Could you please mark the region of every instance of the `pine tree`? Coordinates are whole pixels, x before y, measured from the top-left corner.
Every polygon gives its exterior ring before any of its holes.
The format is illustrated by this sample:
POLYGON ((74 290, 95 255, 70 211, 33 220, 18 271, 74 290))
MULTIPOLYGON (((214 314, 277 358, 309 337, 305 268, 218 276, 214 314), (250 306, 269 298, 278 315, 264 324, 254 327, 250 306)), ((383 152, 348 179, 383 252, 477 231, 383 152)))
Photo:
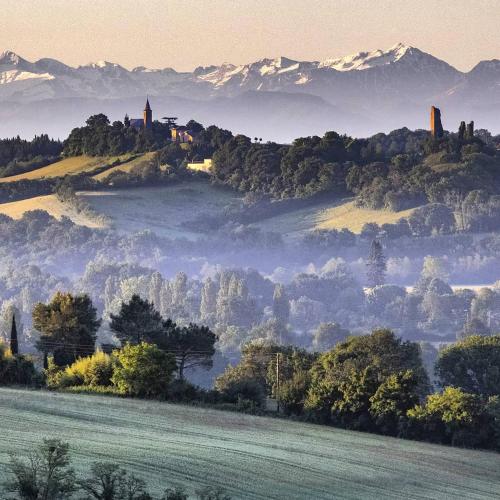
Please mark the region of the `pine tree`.
POLYGON ((15 314, 13 314, 12 317, 12 322, 10 336, 10 348, 12 355, 17 356, 19 352, 18 343, 18 337, 16 323, 15 314))
POLYGON ((386 262, 383 252, 382 245, 376 240, 374 240, 371 245, 369 255, 366 263, 367 269, 368 286, 373 287, 385 284, 386 262))

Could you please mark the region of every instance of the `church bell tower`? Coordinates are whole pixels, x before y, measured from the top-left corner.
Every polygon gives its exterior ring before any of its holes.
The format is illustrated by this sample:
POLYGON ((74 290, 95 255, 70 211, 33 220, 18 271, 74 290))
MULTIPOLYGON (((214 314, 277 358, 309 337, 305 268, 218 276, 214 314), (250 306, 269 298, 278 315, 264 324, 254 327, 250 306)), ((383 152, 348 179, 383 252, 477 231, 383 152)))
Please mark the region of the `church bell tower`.
POLYGON ((151 129, 152 127, 152 111, 149 103, 149 99, 147 97, 147 99, 143 115, 144 127, 146 129, 151 129))

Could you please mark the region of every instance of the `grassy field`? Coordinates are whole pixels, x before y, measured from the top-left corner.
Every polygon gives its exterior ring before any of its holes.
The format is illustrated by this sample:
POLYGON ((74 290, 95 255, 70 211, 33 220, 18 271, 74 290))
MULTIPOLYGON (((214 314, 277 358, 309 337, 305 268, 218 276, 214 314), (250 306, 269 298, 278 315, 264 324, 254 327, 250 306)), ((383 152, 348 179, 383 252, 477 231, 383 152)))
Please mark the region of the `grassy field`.
POLYGON ((100 157, 79 156, 64 159, 41 168, 36 169, 32 171, 4 178, 0 178, 0 182, 12 182, 24 179, 36 179, 58 177, 66 175, 71 175, 91 172, 99 168, 112 163, 117 160, 126 160, 126 157, 100 157))
MULTIPOLYGON (((167 186, 122 189, 77 193, 90 205, 94 212, 107 216, 119 231, 131 232, 149 229, 163 236, 192 238, 199 236, 199 231, 186 225, 202 216, 223 216, 228 207, 241 205, 242 195, 228 189, 215 186, 205 180, 195 180, 167 186)), ((280 233, 287 242, 303 237, 308 231, 316 229, 339 229, 346 228, 358 234, 365 223, 374 222, 379 224, 392 223, 410 215, 413 210, 394 212, 356 208, 352 200, 348 199, 337 202, 319 202, 313 205, 298 207, 287 212, 266 218, 253 224, 262 230, 280 233)), ((75 223, 95 227, 95 223, 81 215, 74 213, 67 207, 58 202, 53 196, 40 196, 35 198, 0 205, 0 212, 16 218, 28 210, 42 209, 59 218, 62 214, 70 217, 75 223)), ((62 175, 61 166, 64 162, 72 161, 72 172, 82 171, 96 169, 99 165, 98 160, 94 158, 85 164, 84 157, 65 160, 24 175, 62 175)), ((122 164, 105 170, 93 176, 96 180, 104 181, 111 172, 119 170, 130 171, 134 166, 150 160, 151 154, 147 153, 122 164)), ((11 177, 2 180, 15 179, 11 177)))
POLYGON ((316 220, 316 229, 339 229, 346 228, 355 233, 360 233, 364 224, 374 222, 380 225, 387 223, 392 224, 403 218, 410 216, 414 209, 411 209, 398 212, 394 212, 381 210, 371 210, 356 207, 352 201, 338 206, 326 209, 318 213, 316 220))
POLYGON ((5 478, 8 453, 21 454, 40 442, 43 437, 57 437, 71 442, 73 462, 78 473, 85 473, 93 460, 107 460, 118 462, 127 469, 144 478, 157 494, 161 486, 184 485, 191 491, 208 483, 221 485, 228 489, 233 498, 252 499, 330 499, 334 498, 371 499, 480 499, 497 498, 500 490, 500 454, 444 447, 281 420, 161 403, 113 398, 6 389, 0 389, 0 418, 2 433, 0 444, 0 483, 5 478))
POLYGON ((240 201, 240 196, 227 189, 214 187, 207 182, 198 181, 167 186, 90 192, 83 192, 79 193, 95 212, 106 215, 113 221, 113 226, 120 231, 131 232, 149 229, 162 236, 194 238, 199 236, 199 231, 182 226, 202 215, 217 215, 223 213, 225 207, 240 201))
POLYGON ((125 161, 124 163, 108 169, 98 174, 93 176, 94 179, 101 181, 105 180, 110 174, 116 171, 126 172, 130 172, 135 166, 145 163, 149 162, 153 157, 155 153, 147 153, 138 156, 134 158, 129 161, 125 161))
POLYGON ((78 213, 70 206, 59 201, 55 195, 46 195, 18 201, 0 204, 0 213, 15 219, 21 218, 25 212, 36 210, 43 210, 59 220, 63 216, 68 217, 76 224, 94 228, 103 226, 82 213, 78 213))

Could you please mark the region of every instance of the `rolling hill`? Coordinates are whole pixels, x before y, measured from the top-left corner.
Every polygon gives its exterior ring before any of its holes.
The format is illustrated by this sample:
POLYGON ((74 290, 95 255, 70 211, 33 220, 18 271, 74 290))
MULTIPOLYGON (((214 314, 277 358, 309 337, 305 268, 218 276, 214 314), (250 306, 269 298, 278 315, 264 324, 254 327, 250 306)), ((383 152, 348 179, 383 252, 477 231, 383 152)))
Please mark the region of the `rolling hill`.
POLYGON ((500 490, 500 454, 445 447, 276 419, 149 401, 8 389, 0 389, 0 420, 2 424, 2 439, 0 443, 0 483, 6 478, 6 465, 9 453, 20 455, 36 446, 43 437, 56 437, 70 442, 74 467, 80 475, 87 472, 92 461, 114 461, 145 479, 157 495, 162 487, 184 484, 190 491, 207 484, 222 485, 234 498, 251 499, 390 499, 454 499, 458 498, 479 499, 497 498, 500 490))
POLYGON ((8 177, 0 178, 0 183, 8 182, 12 182, 24 179, 37 179, 59 177, 84 173, 90 173, 98 169, 111 165, 116 162, 126 162, 130 155, 126 155, 119 157, 99 157, 83 156, 69 157, 41 168, 38 168, 28 172, 8 177))
MULTIPOLYGON (((149 229, 162 236, 195 238, 200 235, 199 224, 194 224, 201 216, 223 217, 227 209, 240 206, 242 202, 242 194, 229 189, 213 185, 208 181, 196 180, 165 186, 99 191, 84 191, 77 193, 91 208, 93 213, 103 215, 112 223, 113 227, 122 232, 134 232, 149 229)), ((364 209, 356 207, 350 198, 339 202, 323 201, 310 205, 293 208, 286 212, 266 217, 252 225, 266 231, 280 233, 285 240, 296 240, 311 230, 320 229, 329 230, 346 228, 358 234, 365 223, 375 222, 380 225, 387 223, 394 223, 412 213, 413 209, 397 212, 364 209)), ((40 209, 57 218, 68 217, 75 223, 89 227, 105 227, 102 221, 97 221, 82 213, 78 213, 70 205, 60 202, 53 194, 8 203, 0 204, 0 213, 15 218, 20 218, 27 211, 40 209)), ((149 153, 114 167, 110 167, 93 177, 99 180, 105 180, 110 173, 117 170, 128 171, 136 165, 149 159, 149 153)), ((83 157, 78 157, 82 168, 90 168, 89 164, 83 162, 83 157)), ((55 163, 51 172, 57 172, 57 168, 55 163)))

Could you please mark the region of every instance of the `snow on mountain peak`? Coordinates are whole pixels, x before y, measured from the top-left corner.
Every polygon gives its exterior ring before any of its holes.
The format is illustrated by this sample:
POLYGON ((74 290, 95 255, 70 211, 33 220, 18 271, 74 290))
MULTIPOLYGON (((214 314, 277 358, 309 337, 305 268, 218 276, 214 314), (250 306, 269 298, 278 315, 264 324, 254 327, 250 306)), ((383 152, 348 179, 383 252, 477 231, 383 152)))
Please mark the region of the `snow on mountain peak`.
POLYGON ((378 66, 388 65, 398 61, 409 52, 413 50, 413 48, 402 43, 398 43, 385 51, 379 49, 369 52, 365 51, 339 58, 326 60, 320 63, 318 67, 323 68, 330 68, 339 71, 364 70, 378 66))
POLYGON ((7 50, 1 53, 0 56, 0 64, 12 64, 16 65, 25 60, 22 59, 22 58, 13 52, 8 50, 7 50))

